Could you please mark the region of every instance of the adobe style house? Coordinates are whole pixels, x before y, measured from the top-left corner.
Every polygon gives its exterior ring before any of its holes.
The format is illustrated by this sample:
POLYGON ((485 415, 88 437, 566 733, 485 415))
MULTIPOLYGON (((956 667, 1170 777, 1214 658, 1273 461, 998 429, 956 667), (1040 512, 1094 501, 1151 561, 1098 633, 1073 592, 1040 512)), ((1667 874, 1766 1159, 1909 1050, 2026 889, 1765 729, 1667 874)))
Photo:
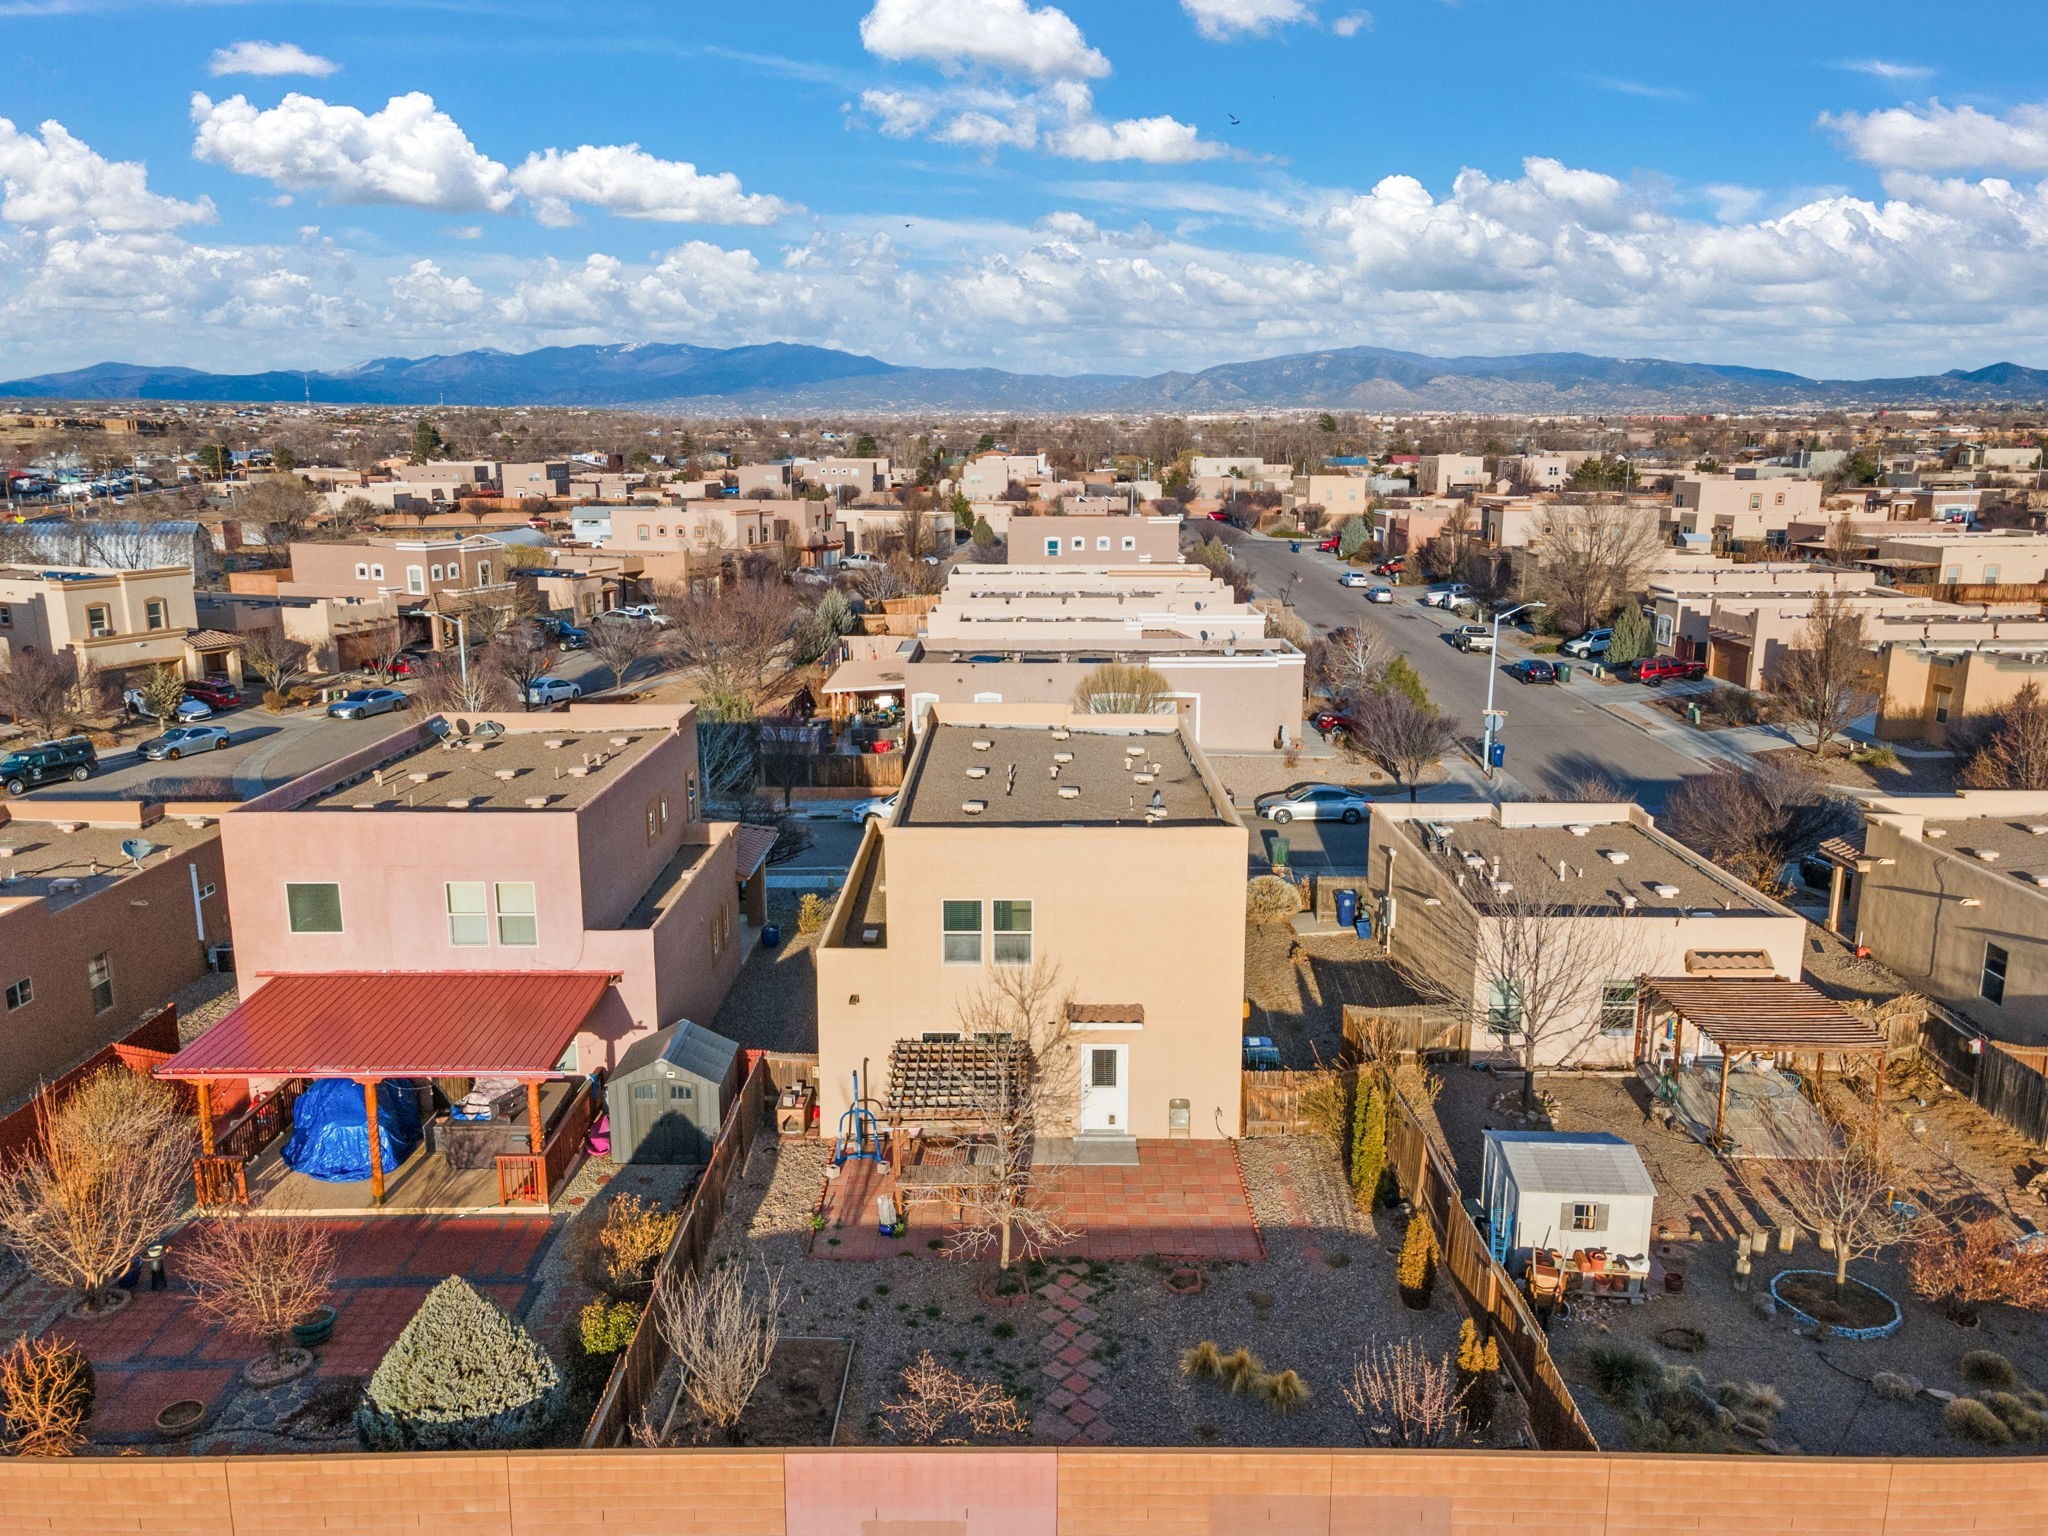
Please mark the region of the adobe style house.
POLYGON ((41 567, 0 567, 0 663, 16 651, 71 652, 79 664, 114 684, 125 683, 159 666, 172 666, 193 680, 217 673, 240 685, 240 654, 235 637, 198 627, 192 569, 182 566, 129 568, 41 567))
POLYGON ((1514 996, 1517 988, 1546 987, 1539 1065, 1625 1066, 1632 1059, 1640 978, 1728 975, 1800 979, 1806 920, 1663 835, 1640 807, 1626 803, 1378 803, 1370 811, 1367 889, 1359 892, 1395 963, 1467 1018, 1467 1049, 1499 1048, 1490 1026, 1511 1037, 1525 1005, 1514 996))
POLYGON ((1012 516, 1006 536, 1006 559, 1012 565, 1047 566, 1065 569, 1180 563, 1180 520, 1178 516, 1116 515, 1076 515, 1012 516))
POLYGON ((0 1043, 0 1113, 119 1038, 208 971, 210 951, 230 941, 219 824, 211 813, 167 814, 154 802, 102 800, 61 801, 39 796, 0 804, 0 1043))
POLYGON ((1059 1018, 1080 1049, 1077 1131, 1107 1138, 1234 1137, 1240 1124, 1246 835, 1222 787, 1186 728, 1165 717, 1076 716, 1060 705, 934 706, 889 820, 869 825, 816 955, 822 1124, 831 1135, 861 1073, 863 1096, 881 1097, 895 1043, 961 1039, 963 1007, 1000 969, 1041 965, 1055 973, 1059 1018))
POLYGON ((760 916, 760 830, 705 820, 700 796, 694 710, 672 706, 577 704, 565 712, 472 716, 407 723, 348 756, 251 801, 225 822, 224 842, 244 1000, 283 976, 353 977, 378 973, 597 973, 611 979, 562 1057, 564 1070, 581 1073, 610 1066, 631 1042, 683 1017, 706 1021, 718 1010, 760 916), (742 912, 742 885, 752 880, 752 907, 742 912))

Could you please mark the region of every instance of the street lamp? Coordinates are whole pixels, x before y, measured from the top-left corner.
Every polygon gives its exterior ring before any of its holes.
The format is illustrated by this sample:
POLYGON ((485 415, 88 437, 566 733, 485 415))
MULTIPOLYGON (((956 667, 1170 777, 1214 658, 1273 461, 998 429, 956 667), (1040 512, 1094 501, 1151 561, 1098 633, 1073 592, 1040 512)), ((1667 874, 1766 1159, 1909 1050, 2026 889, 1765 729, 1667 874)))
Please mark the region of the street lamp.
POLYGON ((1494 706, 1494 696, 1498 673, 1498 643, 1502 621, 1523 611, 1548 606, 1542 601, 1531 601, 1495 614, 1492 626, 1493 647, 1490 654, 1487 697, 1483 722, 1482 768, 1489 780, 1493 777, 1493 750, 1499 719, 1494 706))

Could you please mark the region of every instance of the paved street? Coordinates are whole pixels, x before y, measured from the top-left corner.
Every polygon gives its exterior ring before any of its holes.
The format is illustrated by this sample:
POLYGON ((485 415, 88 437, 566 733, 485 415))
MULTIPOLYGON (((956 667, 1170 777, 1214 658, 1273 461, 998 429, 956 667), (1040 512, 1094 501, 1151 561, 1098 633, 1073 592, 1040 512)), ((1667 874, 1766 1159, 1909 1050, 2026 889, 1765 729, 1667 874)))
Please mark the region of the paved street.
MULTIPOLYGON (((1561 687, 1525 686, 1503 675, 1495 686, 1495 706, 1506 713, 1507 777, 1500 787, 1511 794, 1517 784, 1537 793, 1554 791, 1580 772, 1596 769, 1631 787, 1638 801, 1655 813, 1680 777, 1704 771, 1721 753, 1682 724, 1665 725, 1645 707, 1651 700, 1702 685, 1676 685, 1654 691, 1636 685, 1580 681, 1561 687)), ((1286 597, 1303 620, 1320 632, 1358 624, 1379 632, 1408 656, 1437 706, 1456 719, 1475 754, 1490 671, 1530 654, 1517 633, 1503 626, 1500 655, 1491 658, 1458 652, 1443 637, 1465 620, 1419 603, 1421 588, 1397 588, 1393 605, 1369 605, 1362 590, 1339 586, 1343 563, 1305 543, 1301 554, 1290 553, 1289 543, 1212 524, 1255 578, 1259 597, 1286 597)))

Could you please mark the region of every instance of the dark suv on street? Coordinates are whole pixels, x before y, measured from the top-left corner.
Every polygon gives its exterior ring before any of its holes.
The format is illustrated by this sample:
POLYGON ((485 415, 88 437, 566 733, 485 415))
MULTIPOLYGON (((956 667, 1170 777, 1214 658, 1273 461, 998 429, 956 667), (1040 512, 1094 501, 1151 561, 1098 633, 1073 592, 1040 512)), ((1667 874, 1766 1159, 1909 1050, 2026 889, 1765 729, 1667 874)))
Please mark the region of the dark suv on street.
POLYGON ((19 795, 32 788, 61 779, 84 781, 99 767, 96 752, 89 738, 76 736, 55 741, 40 743, 11 752, 0 758, 0 783, 10 795, 19 795))

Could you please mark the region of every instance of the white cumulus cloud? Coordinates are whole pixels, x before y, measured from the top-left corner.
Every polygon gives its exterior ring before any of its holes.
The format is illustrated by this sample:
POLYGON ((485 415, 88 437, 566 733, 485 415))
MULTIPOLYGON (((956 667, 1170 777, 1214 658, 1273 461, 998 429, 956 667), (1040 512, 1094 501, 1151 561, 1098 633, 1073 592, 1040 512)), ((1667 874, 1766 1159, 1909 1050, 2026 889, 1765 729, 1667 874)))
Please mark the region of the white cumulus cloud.
POLYGON ((1194 126, 1165 115, 1109 122, 1084 121, 1047 133, 1046 146, 1059 156, 1088 161, 1137 161, 1154 164, 1183 164, 1212 158, 1224 152, 1221 146, 1200 139, 1194 126))
POLYGON ((1329 25, 1332 33, 1341 38, 1349 38, 1371 29, 1375 23, 1371 13, 1366 11, 1355 11, 1338 18, 1329 25))
POLYGON ((146 168, 141 163, 107 161, 55 120, 41 123, 39 136, 19 129, 12 122, 0 117, 0 221, 50 232, 89 229, 119 233, 168 230, 183 224, 212 221, 216 212, 210 200, 182 201, 149 191, 146 168))
POLYGON ((1966 106, 1950 108, 1931 98, 1924 106, 1915 104, 1866 113, 1822 113, 1819 124, 1833 133, 1852 157, 1881 168, 1929 172, 1992 168, 2031 173, 2048 173, 2048 104, 2020 104, 2001 116, 1966 106))
POLYGON ((217 104, 204 94, 193 95, 194 158, 298 192, 318 192, 342 204, 390 204, 462 212, 503 212, 514 199, 507 168, 479 152, 460 127, 423 92, 393 97, 374 113, 293 92, 271 109, 259 109, 239 94, 217 104))
POLYGON ((1225 147, 1201 138, 1195 127, 1167 115, 1111 121, 1096 117, 1092 88, 1080 81, 1057 81, 1039 90, 1021 93, 962 84, 930 92, 870 90, 863 93, 861 106, 884 135, 899 138, 921 137, 991 153, 999 149, 1037 150, 1060 157, 1093 162, 1132 161, 1155 164, 1184 164, 1223 156, 1225 147))
POLYGON ((573 221, 569 204, 587 204, 622 217, 657 221, 741 225, 769 225, 791 210, 791 205, 771 195, 746 193, 733 173, 705 174, 688 162, 661 159, 632 145, 584 146, 568 151, 551 149, 532 155, 512 173, 512 184, 534 202, 540 221, 557 226, 573 221))
POLYGON ((860 24, 860 37, 867 52, 891 61, 925 61, 946 69, 980 66, 1043 78, 1100 78, 1111 72, 1108 59, 1087 43, 1080 27, 1063 11, 1051 5, 1034 7, 1025 0, 877 0, 860 24))
POLYGON ((307 51, 295 44, 248 40, 214 51, 207 68, 212 76, 245 75, 269 77, 297 75, 323 77, 336 73, 341 67, 333 61, 307 51))
POLYGON ((1211 41, 1228 42, 1247 35, 1263 35, 1278 27, 1314 20, 1314 12, 1306 0, 1181 0, 1182 9, 1192 18, 1199 33, 1211 41))

